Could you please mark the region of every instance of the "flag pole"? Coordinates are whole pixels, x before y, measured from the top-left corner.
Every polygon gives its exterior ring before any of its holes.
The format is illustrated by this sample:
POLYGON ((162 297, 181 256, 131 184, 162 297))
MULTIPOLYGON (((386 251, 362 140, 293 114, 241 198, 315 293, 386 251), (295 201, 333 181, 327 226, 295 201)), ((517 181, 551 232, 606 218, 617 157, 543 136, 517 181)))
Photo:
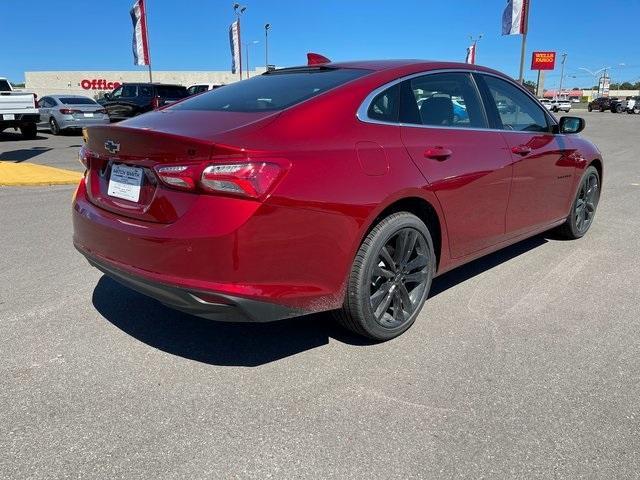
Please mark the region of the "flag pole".
POLYGON ((522 33, 521 56, 520 60, 519 81, 520 84, 524 85, 524 69, 526 49, 526 41, 528 30, 528 21, 530 6, 530 0, 523 0, 523 6, 522 33))
POLYGON ((147 13, 147 2, 145 2, 144 7, 144 19, 146 30, 146 38, 147 46, 148 62, 149 82, 152 83, 152 73, 151 60, 150 51, 149 30, 147 18, 148 18, 147 13))

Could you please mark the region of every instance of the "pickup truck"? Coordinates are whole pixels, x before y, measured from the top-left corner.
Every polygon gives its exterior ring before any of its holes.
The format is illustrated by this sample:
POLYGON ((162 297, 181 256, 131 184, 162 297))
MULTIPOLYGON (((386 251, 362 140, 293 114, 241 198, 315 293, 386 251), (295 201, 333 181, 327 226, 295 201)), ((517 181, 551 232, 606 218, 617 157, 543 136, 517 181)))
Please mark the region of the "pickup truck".
POLYGON ((37 107, 35 94, 22 92, 14 91, 10 83, 7 79, 0 77, 0 132, 8 128, 20 129, 24 138, 29 139, 34 139, 37 135, 37 124, 39 121, 39 111, 37 107))

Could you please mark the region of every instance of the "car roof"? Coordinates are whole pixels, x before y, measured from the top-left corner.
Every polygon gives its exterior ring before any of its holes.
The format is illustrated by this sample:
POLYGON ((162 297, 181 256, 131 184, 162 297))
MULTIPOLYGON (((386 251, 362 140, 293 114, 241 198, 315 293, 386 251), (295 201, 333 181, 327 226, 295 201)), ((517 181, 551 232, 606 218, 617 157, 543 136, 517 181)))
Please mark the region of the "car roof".
POLYGON ((53 94, 49 95, 46 95, 46 97, 53 98, 81 98, 89 99, 93 100, 93 98, 84 95, 72 94, 53 94))
POLYGON ((133 85, 140 86, 138 85, 153 86, 162 86, 177 87, 186 88, 182 85, 178 84, 170 84, 155 82, 125 82, 121 84, 124 85, 133 85))

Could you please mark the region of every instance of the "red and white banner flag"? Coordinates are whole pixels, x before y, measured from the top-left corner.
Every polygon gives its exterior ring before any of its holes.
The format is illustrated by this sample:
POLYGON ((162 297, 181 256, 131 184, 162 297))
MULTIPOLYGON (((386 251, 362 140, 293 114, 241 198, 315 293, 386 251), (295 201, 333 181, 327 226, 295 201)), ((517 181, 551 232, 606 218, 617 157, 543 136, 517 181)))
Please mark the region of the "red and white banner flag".
POLYGON ((466 63, 471 64, 475 64, 476 50, 476 46, 477 45, 473 44, 467 48, 466 63))
POLYGON ((235 74, 239 71, 241 76, 242 72, 241 55, 240 30, 240 24, 238 20, 235 20, 231 25, 229 29, 229 35, 232 60, 231 72, 235 74))
POLYGON ((529 0, 507 0, 507 4, 502 16, 502 35, 508 35, 527 34, 527 27, 529 4, 529 0))
POLYGON ((146 19, 146 14, 144 0, 137 0, 132 7, 130 13, 133 25, 133 47, 134 65, 150 65, 150 59, 148 41, 148 37, 146 19))

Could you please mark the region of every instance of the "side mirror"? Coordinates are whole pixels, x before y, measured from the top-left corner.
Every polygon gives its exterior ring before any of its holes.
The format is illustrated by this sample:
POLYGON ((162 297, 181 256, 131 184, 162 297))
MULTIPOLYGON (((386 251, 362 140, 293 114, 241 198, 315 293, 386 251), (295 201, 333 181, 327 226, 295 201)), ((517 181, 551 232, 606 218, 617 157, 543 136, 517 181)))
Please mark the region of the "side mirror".
POLYGON ((559 125, 558 129, 560 134, 576 134, 584 130, 585 126, 585 120, 579 117, 564 116, 560 118, 559 125))

